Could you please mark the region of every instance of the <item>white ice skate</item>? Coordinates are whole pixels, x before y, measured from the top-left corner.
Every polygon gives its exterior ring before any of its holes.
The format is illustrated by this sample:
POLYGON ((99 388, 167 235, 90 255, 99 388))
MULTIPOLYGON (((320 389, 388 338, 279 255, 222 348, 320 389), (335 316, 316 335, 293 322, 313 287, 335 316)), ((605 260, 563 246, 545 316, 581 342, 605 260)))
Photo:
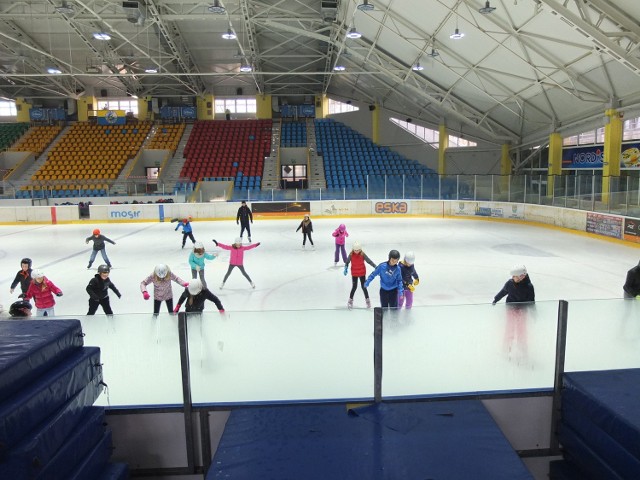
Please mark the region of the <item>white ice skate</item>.
POLYGON ((350 298, 348 301, 347 306, 349 310, 350 308, 350 311, 353 307, 353 299, 350 298))

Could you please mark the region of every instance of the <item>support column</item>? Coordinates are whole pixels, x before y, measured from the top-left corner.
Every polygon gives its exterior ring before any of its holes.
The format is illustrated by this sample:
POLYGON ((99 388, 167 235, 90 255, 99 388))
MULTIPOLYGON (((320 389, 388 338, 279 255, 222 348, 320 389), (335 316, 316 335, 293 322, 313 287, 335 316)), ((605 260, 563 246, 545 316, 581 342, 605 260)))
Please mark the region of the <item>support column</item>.
POLYGON ((374 143, 379 144, 380 134, 380 127, 379 123, 380 115, 379 110, 380 110, 378 105, 372 105, 373 109, 371 110, 372 126, 372 139, 374 143))
POLYGON ((449 145, 449 137, 447 128, 445 124, 441 124, 439 127, 439 140, 438 163, 438 175, 446 175, 446 150, 449 145))
POLYGON ((606 123, 604 129, 603 167, 602 182, 602 203, 609 204, 611 192, 611 184, 612 178, 620 177, 620 170, 623 124, 620 113, 615 109, 607 109, 605 112, 606 123))
POLYGON ((501 148, 500 178, 500 192, 507 192, 509 187, 509 176, 511 175, 512 167, 511 160, 509 154, 510 144, 503 144, 501 148))
POLYGON ((211 94, 207 94, 202 97, 197 97, 197 120, 210 120, 214 119, 214 96, 211 94))
POLYGON ((16 98, 17 122, 24 123, 30 123, 30 113, 31 105, 23 98, 16 98))
POLYGON ((272 95, 256 95, 256 119, 272 119, 273 115, 272 110, 272 95))
POLYGON ((562 149, 563 139, 560 133, 554 132, 550 134, 549 144, 548 159, 547 197, 553 196, 556 177, 562 176, 562 149))
POLYGON ((324 95, 315 95, 315 113, 317 119, 322 119, 327 117, 328 113, 328 98, 324 95))

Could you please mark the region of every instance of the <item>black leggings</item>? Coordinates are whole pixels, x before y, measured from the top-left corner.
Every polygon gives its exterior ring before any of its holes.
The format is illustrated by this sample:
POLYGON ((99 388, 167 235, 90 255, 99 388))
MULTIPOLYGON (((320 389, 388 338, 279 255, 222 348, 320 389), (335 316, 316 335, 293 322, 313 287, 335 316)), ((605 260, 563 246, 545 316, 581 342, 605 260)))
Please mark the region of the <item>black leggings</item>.
POLYGON ((369 299, 368 289, 364 286, 365 282, 365 276, 355 277, 357 276, 352 276, 352 288, 350 294, 350 299, 353 299, 353 297, 357 288, 358 280, 360 280, 360 282, 362 289, 364 293, 365 299, 369 299))
POLYGON ((93 315, 96 313, 98 306, 102 306, 104 313, 108 315, 112 315, 113 314, 112 310, 110 306, 110 301, 108 296, 98 300, 89 299, 89 307, 87 315, 93 315))
POLYGON ((196 240, 195 239, 192 232, 185 232, 187 233, 183 233, 182 246, 184 247, 186 243, 186 239, 188 238, 193 242, 191 243, 195 243, 196 240))
POLYGON ((228 271, 227 272, 223 280, 223 284, 227 280, 233 269, 236 267, 240 270, 243 276, 251 283, 252 281, 242 265, 229 265, 228 271))
MULTIPOLYGON (((162 300, 158 300, 154 299, 154 314, 158 314, 162 303, 162 300)), ((173 313, 173 298, 166 300, 166 302, 167 308, 169 313, 173 313)))
POLYGON ((306 243, 306 239, 308 238, 311 245, 314 245, 311 235, 311 232, 305 233, 307 232, 303 232, 303 245, 307 244, 306 243))

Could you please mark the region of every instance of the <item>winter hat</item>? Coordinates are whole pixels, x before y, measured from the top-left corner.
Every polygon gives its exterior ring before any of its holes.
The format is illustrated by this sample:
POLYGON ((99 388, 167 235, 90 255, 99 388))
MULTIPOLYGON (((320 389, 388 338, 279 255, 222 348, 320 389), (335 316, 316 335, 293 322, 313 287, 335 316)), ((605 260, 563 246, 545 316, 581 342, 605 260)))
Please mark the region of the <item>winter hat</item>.
POLYGON ((43 278, 44 276, 43 270, 37 269, 32 272, 32 277, 35 279, 43 278))
POLYGON ((526 275, 527 273, 526 267, 523 265, 516 265, 511 269, 510 273, 511 277, 516 276, 526 275))
POLYGON ((234 244, 238 244, 241 245, 242 243, 242 238, 240 237, 236 237, 234 241, 234 244))
POLYGON ((388 256, 390 260, 391 259, 394 259, 399 260, 400 258, 400 253, 396 250, 395 249, 390 251, 388 256))
POLYGON ((414 264, 415 262, 415 254, 412 252, 406 252, 404 258, 405 263, 410 264, 414 264))
POLYGON ((344 224, 340 224, 339 226, 339 230, 342 231, 343 231, 347 228, 346 227, 344 224))
POLYGON ((362 249, 359 241, 356 241, 353 243, 352 250, 356 251, 360 251, 362 249))
POLYGON ((188 290, 191 295, 195 295, 199 294, 202 290, 203 288, 201 280, 197 279, 194 279, 189 282, 188 286, 188 290))
POLYGON ((101 232, 99 228, 98 230, 97 228, 93 230, 93 235, 100 235, 101 232))

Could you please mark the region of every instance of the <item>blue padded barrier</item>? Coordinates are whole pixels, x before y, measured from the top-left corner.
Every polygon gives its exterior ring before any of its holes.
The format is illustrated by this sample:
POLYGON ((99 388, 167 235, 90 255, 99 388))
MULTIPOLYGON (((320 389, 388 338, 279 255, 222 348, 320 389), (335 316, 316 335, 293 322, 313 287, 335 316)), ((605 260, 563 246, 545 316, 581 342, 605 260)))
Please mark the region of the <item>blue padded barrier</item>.
POLYGON ((41 374, 83 345, 83 336, 80 322, 76 320, 32 320, 26 325, 21 321, 0 321, 0 402, 31 382, 41 374))
POLYGON ((612 468, 609 464, 593 452, 585 440, 569 427, 561 423, 559 427, 558 438, 562 445, 564 450, 564 458, 571 464, 577 467, 582 473, 582 480, 632 480, 632 478, 624 477, 619 476, 612 468))
POLYGON ((128 465, 123 463, 109 463, 105 468, 105 469, 97 480, 125 480, 129 479, 129 474, 128 465))
POLYGON ((571 464, 565 460, 555 460, 549 463, 549 480, 584 480, 584 475, 571 464))
POLYGON ((7 450, 14 447, 27 436, 29 432, 58 410, 74 396, 89 384, 95 384, 97 389, 102 379, 102 371, 100 363, 100 349, 96 347, 83 347, 65 358, 50 370, 17 393, 0 403, 0 458, 4 455, 7 450))
POLYGON ((82 480, 95 479, 100 477, 103 471, 107 468, 112 449, 112 436, 111 431, 107 430, 103 435, 96 446, 87 454, 80 465, 70 474, 63 480, 82 480))
POLYGON ((84 388, 60 409, 37 427, 34 432, 30 432, 27 438, 14 448, 8 451, 5 459, 0 465, 0 478, 21 478, 15 473, 21 471, 34 472, 40 467, 47 464, 67 439, 70 434, 102 391, 102 385, 91 383, 84 388))

